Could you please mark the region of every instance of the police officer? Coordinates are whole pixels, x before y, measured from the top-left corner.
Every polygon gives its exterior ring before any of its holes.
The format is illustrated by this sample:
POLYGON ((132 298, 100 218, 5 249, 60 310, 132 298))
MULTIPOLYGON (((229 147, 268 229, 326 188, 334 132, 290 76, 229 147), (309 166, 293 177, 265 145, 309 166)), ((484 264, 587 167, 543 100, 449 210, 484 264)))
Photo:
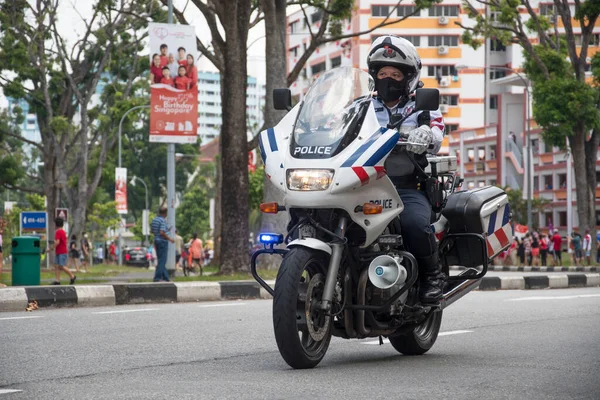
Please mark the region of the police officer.
MULTIPOLYGON (((419 296, 422 303, 436 303, 442 298, 443 276, 434 235, 431 228, 432 208, 426 195, 422 190, 422 174, 418 174, 417 164, 423 168, 427 165, 426 153, 435 154, 439 151, 445 130, 442 114, 437 110, 417 112, 406 119, 399 128, 400 132, 406 133, 408 145, 396 146, 386 161, 385 166, 388 175, 396 187, 404 205, 404 210, 400 216, 403 238, 408 249, 417 258, 420 274, 420 285, 419 296)), ((368 71, 374 79, 377 95, 373 101, 378 120, 382 127, 387 127, 389 123, 406 116, 414 110, 415 103, 413 95, 419 84, 421 65, 420 58, 414 46, 408 40, 391 35, 378 37, 373 43, 367 59, 368 71)))

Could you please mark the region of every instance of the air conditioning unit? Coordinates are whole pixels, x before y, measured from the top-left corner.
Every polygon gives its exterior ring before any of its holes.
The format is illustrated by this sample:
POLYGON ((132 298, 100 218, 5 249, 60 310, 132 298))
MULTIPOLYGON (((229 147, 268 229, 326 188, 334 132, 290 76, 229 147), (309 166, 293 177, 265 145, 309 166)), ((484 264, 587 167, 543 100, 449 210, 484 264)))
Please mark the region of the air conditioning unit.
POLYGON ((450 22, 449 21, 448 17, 444 16, 440 16, 438 20, 438 24, 441 25, 446 25, 450 22))
POLYGON ((443 114, 447 114, 449 110, 449 106, 445 104, 441 104, 439 107, 440 112, 443 114))
POLYGON ((444 55, 448 54, 448 50, 449 51, 447 46, 439 46, 438 49, 438 54, 443 55, 444 55))
POLYGON ((439 83, 439 87, 449 87, 450 85, 450 80, 446 77, 444 77, 440 79, 439 83))

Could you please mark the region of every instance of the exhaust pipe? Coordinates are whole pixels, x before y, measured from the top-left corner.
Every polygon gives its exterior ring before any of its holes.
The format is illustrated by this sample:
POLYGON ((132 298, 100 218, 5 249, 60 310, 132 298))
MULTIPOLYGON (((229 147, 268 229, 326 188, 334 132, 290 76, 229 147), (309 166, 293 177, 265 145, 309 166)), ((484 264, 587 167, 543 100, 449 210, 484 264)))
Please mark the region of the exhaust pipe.
POLYGON ((440 303, 441 309, 444 309, 463 297, 471 291, 479 286, 481 279, 474 280, 470 279, 465 279, 467 280, 462 281, 455 286, 451 288, 448 292, 444 294, 442 299, 440 303))

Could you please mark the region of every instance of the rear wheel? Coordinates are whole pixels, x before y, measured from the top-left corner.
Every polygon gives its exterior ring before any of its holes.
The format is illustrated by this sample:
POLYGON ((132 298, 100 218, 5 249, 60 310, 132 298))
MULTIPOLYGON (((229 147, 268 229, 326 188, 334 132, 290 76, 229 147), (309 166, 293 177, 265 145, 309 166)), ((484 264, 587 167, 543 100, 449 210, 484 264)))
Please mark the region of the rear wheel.
POLYGON ((401 335, 389 337, 389 340, 393 347, 399 352, 405 355, 421 355, 427 352, 433 345, 437 339, 442 319, 442 310, 438 310, 430 313, 426 319, 412 331, 401 335))
POLYGON ((328 348, 331 338, 331 317, 319 308, 323 293, 325 282, 327 258, 325 253, 315 250, 303 248, 293 248, 284 258, 278 273, 276 281, 273 305, 273 320, 275 337, 280 353, 288 365, 296 369, 312 368, 322 360, 328 348))

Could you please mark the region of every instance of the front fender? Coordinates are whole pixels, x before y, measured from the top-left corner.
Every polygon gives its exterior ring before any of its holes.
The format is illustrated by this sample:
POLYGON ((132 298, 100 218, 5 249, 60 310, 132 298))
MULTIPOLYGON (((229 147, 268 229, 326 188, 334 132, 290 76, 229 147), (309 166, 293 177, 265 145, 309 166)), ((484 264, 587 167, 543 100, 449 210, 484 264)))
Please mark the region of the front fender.
POLYGON ((304 238, 302 239, 298 239, 294 240, 287 245, 288 248, 299 247, 305 247, 325 252, 331 256, 332 251, 331 247, 326 243, 318 239, 312 238, 304 238))

